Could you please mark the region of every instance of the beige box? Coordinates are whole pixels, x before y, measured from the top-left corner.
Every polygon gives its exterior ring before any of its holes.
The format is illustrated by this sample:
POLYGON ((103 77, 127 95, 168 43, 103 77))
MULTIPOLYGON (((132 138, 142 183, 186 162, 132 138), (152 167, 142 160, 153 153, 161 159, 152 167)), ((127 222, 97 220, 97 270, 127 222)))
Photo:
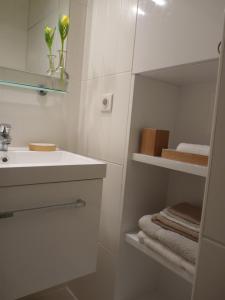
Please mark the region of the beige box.
POLYGON ((140 153, 153 156, 161 156, 161 153, 163 148, 168 148, 169 136, 169 131, 167 130, 162 130, 150 128, 144 128, 141 133, 140 152, 140 153))

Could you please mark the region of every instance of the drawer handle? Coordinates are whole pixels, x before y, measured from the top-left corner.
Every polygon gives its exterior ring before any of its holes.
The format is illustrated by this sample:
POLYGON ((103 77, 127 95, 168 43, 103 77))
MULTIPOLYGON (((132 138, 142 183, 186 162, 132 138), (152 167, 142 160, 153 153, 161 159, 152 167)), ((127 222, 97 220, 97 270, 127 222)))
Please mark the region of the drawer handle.
POLYGON ((11 211, 0 212, 0 219, 2 219, 14 217, 15 214, 19 213, 37 211, 35 210, 40 210, 52 208, 59 208, 70 207, 78 208, 85 207, 87 202, 81 199, 77 199, 77 200, 61 204, 55 204, 30 208, 19 209, 11 211))

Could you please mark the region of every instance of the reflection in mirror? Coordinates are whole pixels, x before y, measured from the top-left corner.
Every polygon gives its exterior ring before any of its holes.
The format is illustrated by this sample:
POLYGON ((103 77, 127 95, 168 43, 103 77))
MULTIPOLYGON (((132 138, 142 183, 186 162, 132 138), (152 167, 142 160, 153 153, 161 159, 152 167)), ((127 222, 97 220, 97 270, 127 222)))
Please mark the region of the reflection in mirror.
POLYGON ((0 83, 14 83, 32 87, 44 86, 48 89, 65 90, 66 88, 68 76, 66 72, 67 36, 62 50, 62 40, 60 35, 58 23, 61 16, 69 16, 70 0, 64 0, 0 0, 0 38, 1 42, 0 47, 0 83), (52 45, 51 53, 45 39, 45 27, 56 28, 54 38, 52 45), (50 63, 49 57, 50 53, 54 64, 54 68, 50 63), (62 67, 66 69, 62 73, 62 67), (51 73, 50 67, 54 69, 51 73))

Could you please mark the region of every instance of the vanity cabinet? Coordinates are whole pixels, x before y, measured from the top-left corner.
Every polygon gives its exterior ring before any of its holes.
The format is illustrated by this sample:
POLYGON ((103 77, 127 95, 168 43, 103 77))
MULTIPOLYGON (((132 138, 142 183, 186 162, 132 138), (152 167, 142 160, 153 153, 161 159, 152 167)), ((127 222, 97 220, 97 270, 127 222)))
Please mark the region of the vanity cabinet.
POLYGON ((213 59, 218 57, 218 52, 217 50, 218 44, 221 40, 223 20, 225 4, 224 0, 141 0, 139 2, 136 35, 133 69, 133 73, 138 73, 184 64, 213 59))
POLYGON ((71 280, 85 275, 95 271, 97 254, 97 242, 99 222, 102 187, 102 179, 88 180, 20 186, 0 187, 1 203, 1 213, 6 212, 15 212, 13 216, 0 219, 0 234, 1 238, 0 257, 0 299, 9 300, 14 300, 24 296, 71 280))

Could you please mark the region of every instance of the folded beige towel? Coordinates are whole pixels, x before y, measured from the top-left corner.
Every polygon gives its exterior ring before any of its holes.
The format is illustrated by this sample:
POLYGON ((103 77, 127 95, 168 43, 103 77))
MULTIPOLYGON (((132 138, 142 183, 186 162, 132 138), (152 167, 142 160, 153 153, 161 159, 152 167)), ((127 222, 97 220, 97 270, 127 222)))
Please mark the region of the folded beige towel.
POLYGON ((159 242, 149 237, 142 231, 141 230, 138 234, 139 241, 147 246, 148 248, 157 253, 168 260, 168 261, 174 265, 179 267, 183 269, 192 275, 194 274, 195 270, 195 265, 187 261, 180 256, 171 251, 169 248, 163 245, 159 242))
POLYGON ((202 210, 201 207, 190 205, 192 204, 186 203, 180 203, 178 204, 168 208, 168 211, 175 216, 177 216, 184 219, 184 220, 200 225, 201 217, 202 210))
POLYGON ((164 229, 160 226, 152 222, 152 216, 150 215, 146 215, 139 220, 139 226, 142 231, 151 238, 159 242, 183 258, 192 263, 195 263, 198 249, 198 243, 187 238, 177 233, 164 229))
POLYGON ((152 218, 152 222, 160 226, 165 229, 175 232, 188 238, 194 241, 198 241, 199 237, 199 233, 188 228, 184 226, 170 220, 163 216, 159 214, 157 214, 153 217, 152 218))
POLYGON ((172 214, 168 211, 168 208, 164 209, 164 210, 160 212, 160 216, 161 215, 168 219, 169 220, 174 222, 183 226, 199 233, 200 229, 200 226, 191 222, 187 221, 182 218, 179 217, 172 214))

